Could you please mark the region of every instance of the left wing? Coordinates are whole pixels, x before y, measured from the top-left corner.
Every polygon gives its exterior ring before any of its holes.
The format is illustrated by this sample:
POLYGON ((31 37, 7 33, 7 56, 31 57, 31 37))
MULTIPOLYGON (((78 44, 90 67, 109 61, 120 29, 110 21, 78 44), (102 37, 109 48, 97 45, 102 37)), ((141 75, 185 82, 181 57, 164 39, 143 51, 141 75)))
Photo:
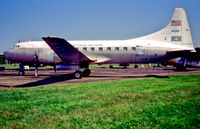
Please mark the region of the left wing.
POLYGON ((85 55, 79 51, 73 46, 68 42, 65 39, 56 37, 44 37, 42 38, 54 51, 62 60, 64 62, 67 64, 79 64, 85 62, 85 63, 89 63, 94 62, 94 61, 90 59, 85 55))

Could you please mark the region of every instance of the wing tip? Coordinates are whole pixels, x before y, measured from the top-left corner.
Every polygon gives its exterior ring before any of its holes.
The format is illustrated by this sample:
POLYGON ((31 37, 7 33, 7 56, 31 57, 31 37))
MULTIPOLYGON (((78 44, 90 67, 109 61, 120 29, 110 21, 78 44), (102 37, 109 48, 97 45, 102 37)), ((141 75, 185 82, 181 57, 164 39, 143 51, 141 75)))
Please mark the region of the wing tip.
POLYGON ((48 39, 64 39, 57 36, 45 36, 47 37, 42 37, 43 40, 48 39))

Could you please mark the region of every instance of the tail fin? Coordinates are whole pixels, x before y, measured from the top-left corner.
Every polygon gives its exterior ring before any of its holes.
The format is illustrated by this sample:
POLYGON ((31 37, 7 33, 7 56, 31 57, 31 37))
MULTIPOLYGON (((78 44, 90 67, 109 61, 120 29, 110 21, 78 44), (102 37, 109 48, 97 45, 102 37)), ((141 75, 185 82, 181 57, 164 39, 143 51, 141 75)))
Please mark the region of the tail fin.
POLYGON ((184 9, 182 8, 175 8, 175 10, 170 22, 169 23, 167 26, 159 31, 146 36, 140 37, 140 39, 149 40, 155 40, 164 42, 168 42, 174 44, 183 45, 181 46, 189 47, 193 48, 193 43, 190 28, 188 24, 187 16, 184 9))

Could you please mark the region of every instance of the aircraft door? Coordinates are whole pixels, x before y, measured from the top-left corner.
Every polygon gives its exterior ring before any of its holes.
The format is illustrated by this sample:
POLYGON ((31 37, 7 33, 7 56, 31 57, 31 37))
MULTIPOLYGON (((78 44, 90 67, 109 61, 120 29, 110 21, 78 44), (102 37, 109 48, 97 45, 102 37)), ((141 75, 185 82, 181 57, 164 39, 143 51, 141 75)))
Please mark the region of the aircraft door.
POLYGON ((135 63, 137 63, 146 62, 148 57, 147 58, 147 54, 145 54, 146 50, 146 48, 140 45, 136 45, 136 47, 132 47, 133 52, 134 52, 132 57, 132 61, 135 63))
POLYGON ((142 46, 138 45, 136 45, 136 55, 144 55, 144 50, 142 46))

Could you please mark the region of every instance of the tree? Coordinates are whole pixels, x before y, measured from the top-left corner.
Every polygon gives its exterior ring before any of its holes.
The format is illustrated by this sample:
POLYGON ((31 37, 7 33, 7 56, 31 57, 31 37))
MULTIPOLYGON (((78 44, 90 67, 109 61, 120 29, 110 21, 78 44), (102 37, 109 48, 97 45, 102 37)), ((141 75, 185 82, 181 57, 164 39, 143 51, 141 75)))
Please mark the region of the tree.
POLYGON ((0 64, 5 64, 5 57, 4 59, 3 55, 0 55, 0 64))

